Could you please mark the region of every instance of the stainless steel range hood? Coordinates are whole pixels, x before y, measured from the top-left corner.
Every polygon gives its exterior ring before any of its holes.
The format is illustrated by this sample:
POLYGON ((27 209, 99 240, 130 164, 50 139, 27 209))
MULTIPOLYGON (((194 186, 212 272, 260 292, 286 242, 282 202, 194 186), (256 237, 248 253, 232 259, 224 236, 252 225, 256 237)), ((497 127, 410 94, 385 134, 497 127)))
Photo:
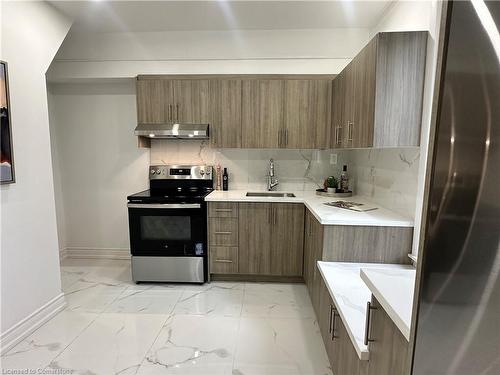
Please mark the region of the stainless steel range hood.
POLYGON ((209 124, 197 124, 175 123, 167 123, 165 124, 139 124, 135 129, 135 135, 140 137, 170 139, 209 139, 209 124))

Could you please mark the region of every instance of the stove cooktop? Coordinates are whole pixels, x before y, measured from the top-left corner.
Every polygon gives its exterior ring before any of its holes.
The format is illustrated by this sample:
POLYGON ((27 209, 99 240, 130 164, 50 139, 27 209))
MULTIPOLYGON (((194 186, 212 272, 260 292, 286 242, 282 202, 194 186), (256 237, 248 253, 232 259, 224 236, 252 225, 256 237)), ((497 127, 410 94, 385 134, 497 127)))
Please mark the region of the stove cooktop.
POLYGON ((154 190, 150 189, 134 194, 128 196, 127 199, 129 202, 148 203, 181 203, 185 202, 187 203, 204 201, 204 198, 214 189, 210 188, 200 188, 196 189, 190 188, 192 189, 163 190, 154 190))

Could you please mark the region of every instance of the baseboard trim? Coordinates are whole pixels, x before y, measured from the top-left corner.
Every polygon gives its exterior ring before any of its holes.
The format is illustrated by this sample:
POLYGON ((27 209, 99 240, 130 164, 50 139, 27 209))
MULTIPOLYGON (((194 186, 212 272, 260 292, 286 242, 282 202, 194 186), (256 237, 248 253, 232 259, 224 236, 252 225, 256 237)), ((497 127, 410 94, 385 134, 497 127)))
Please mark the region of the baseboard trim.
POLYGON ((60 261, 65 260, 63 259, 67 258, 67 249, 65 248, 61 248, 59 252, 59 257, 60 261))
POLYGON ((90 248, 70 247, 66 247, 65 250, 65 258, 88 259, 121 259, 126 260, 130 259, 130 250, 123 248, 90 248))
POLYGON ((223 281, 256 282, 271 282, 294 283, 304 283, 304 280, 302 276, 282 276, 266 275, 244 274, 215 274, 211 273, 210 276, 211 281, 223 281))
POLYGON ((0 354, 3 355, 14 346, 23 340, 37 329, 56 315, 65 308, 66 304, 64 294, 61 293, 41 307, 6 331, 0 335, 0 354))

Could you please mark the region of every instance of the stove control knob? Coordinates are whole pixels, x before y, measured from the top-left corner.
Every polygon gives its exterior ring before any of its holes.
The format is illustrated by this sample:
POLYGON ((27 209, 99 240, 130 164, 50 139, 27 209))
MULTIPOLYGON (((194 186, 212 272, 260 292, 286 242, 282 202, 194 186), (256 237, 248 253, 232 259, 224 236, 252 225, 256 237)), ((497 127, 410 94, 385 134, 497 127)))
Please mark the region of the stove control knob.
POLYGON ((205 172, 204 170, 200 170, 200 175, 203 176, 204 176, 205 172))
POLYGON ((161 170, 159 169, 157 169, 156 171, 156 175, 157 173, 158 175, 161 174, 161 170))
POLYGON ((150 172, 153 176, 155 174, 155 170, 151 169, 151 172, 150 172))

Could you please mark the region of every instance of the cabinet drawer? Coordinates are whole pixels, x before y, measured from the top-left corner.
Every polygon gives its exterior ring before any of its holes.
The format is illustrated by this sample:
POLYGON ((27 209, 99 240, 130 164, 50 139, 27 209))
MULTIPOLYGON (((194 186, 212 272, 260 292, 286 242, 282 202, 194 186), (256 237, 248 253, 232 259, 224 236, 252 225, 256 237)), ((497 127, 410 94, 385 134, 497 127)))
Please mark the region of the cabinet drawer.
POLYGON ((234 218, 209 218, 209 241, 210 245, 229 246, 238 246, 238 219, 234 218))
POLYGON ((237 247, 210 246, 210 273, 223 274, 234 274, 238 273, 238 247, 237 247))
POLYGON ((238 218, 238 203, 234 202, 210 202, 208 209, 208 217, 233 218, 238 218))

